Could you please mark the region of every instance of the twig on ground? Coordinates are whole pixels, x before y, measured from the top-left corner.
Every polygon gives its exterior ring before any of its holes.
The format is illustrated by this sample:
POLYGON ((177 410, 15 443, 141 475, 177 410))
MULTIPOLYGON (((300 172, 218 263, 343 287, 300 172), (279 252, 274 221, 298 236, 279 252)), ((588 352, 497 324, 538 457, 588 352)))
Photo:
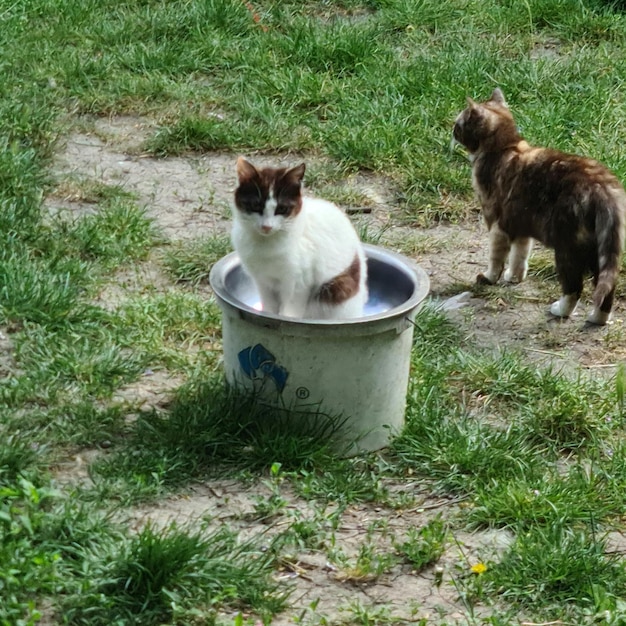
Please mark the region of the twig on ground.
POLYGON ((530 352, 534 352, 550 356, 552 356, 560 358, 564 358, 564 354, 551 351, 534 348, 524 347, 523 349, 526 351, 530 352))
POLYGON ((372 212, 372 208, 370 207, 354 207, 350 208, 347 208, 346 211, 347 214, 371 214, 372 212))
POLYGON ((420 505, 407 510, 402 513, 410 513, 423 511, 436 509, 447 505, 451 505, 456 504, 463 501, 467 499, 467 496, 462 496, 455 499, 445 499, 429 504, 420 505))

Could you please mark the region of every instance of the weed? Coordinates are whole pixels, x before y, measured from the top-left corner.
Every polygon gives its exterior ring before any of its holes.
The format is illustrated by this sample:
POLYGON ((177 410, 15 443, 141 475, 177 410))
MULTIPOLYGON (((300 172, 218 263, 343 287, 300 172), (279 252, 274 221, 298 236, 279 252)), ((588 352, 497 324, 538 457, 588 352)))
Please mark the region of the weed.
POLYGON ((447 524, 438 516, 418 530, 413 528, 409 530, 407 537, 402 543, 396 543, 395 548, 411 565, 416 572, 420 572, 427 567, 437 562, 444 552, 446 546, 447 524))
POLYGON ((200 295, 177 290, 172 290, 163 294, 140 295, 129 297, 117 310, 114 315, 115 324, 124 329, 124 334, 118 338, 129 350, 144 354, 145 362, 156 368, 160 364, 171 369, 193 369, 195 364, 215 357, 215 352, 219 340, 218 336, 219 314, 216 303, 212 300, 208 301, 200 295))
POLYGON ((54 592, 58 585, 56 578, 61 556, 58 551, 42 544, 38 541, 49 520, 48 507, 58 495, 46 485, 38 485, 19 475, 10 480, 11 476, 0 472, 0 553, 2 565, 0 569, 0 619, 3 623, 10 624, 16 623, 25 618, 33 623, 40 615, 33 600, 33 594, 48 594, 54 592))
POLYGON ((303 514, 296 510, 293 514, 291 523, 288 530, 285 532, 284 537, 287 544, 293 544, 302 549, 307 549, 316 550, 321 549, 325 546, 326 534, 326 526, 328 526, 328 521, 323 517, 324 513, 323 510, 310 519, 305 518, 303 514))
POLYGON ((347 503, 358 501, 387 501, 390 497, 380 476, 366 460, 356 461, 350 461, 333 457, 324 465, 310 469, 305 467, 299 470, 296 488, 299 494, 307 498, 319 499, 332 502, 347 503))
POLYGON ((594 601, 599 594, 623 597, 626 583, 626 573, 617 556, 606 554, 606 540, 592 532, 568 528, 559 523, 546 527, 537 527, 519 535, 515 543, 499 563, 491 564, 483 576, 483 582, 505 598, 522 606, 540 609, 547 616, 566 617, 568 599, 575 597, 578 603, 576 607, 571 607, 574 618, 577 610, 594 609, 594 601))
POLYGON ((115 266, 122 260, 143 258, 156 241, 155 227, 151 220, 147 218, 144 210, 138 208, 134 202, 114 196, 112 200, 104 203, 97 214, 84 216, 80 219, 71 233, 81 254, 88 258, 96 258, 110 266, 115 266))
POLYGON ((280 514, 289 502, 281 495, 280 488, 283 479, 280 473, 281 463, 273 463, 270 469, 270 480, 265 482, 265 486, 270 490, 270 494, 266 497, 260 496, 255 496, 254 514, 254 518, 266 523, 268 523, 280 514))
POLYGON ((71 175, 63 178, 58 182, 51 195, 59 198, 64 201, 81 202, 95 205, 123 199, 132 200, 136 199, 134 195, 119 185, 112 185, 106 184, 100 181, 96 181, 89 178, 71 175))
POLYGON ((18 431, 3 439, 0 445, 0 485, 11 484, 19 478, 29 474, 38 461, 38 451, 36 446, 26 440, 18 431))
POLYGON ((338 580, 355 583, 370 583, 375 581, 390 570, 396 563, 396 556, 376 548, 369 540, 361 544, 357 553, 353 558, 349 557, 340 551, 334 551, 330 558, 338 565, 339 569, 337 576, 338 580))
POLYGON ((428 622, 427 618, 417 619, 411 617, 409 622, 398 616, 395 616, 391 610, 384 606, 366 606, 361 602, 356 600, 350 602, 348 606, 344 608, 344 612, 348 614, 346 621, 342 620, 341 624, 346 624, 369 626, 376 624, 382 626, 386 624, 403 624, 407 623, 414 624, 418 626, 427 626, 428 622))
POLYGON ((55 262, 47 259, 36 259, 22 249, 9 249, 4 250, 0 260, 0 320, 4 323, 19 324, 29 322, 53 327, 67 322, 80 315, 79 311, 84 310, 84 305, 80 302, 81 284, 74 279, 75 274, 80 274, 81 270, 78 266, 71 267, 68 263, 59 272, 55 262))

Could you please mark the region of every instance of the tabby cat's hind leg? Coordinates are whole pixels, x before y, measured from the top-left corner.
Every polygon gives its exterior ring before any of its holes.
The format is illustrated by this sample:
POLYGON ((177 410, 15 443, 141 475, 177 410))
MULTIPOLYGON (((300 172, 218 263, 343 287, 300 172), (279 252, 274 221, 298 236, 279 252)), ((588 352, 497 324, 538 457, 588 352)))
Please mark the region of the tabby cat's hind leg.
POLYGON ((580 265, 584 257, 575 250, 561 249, 555 249, 555 262, 561 285, 563 294, 560 299, 552 304, 549 312, 556 317, 568 317, 574 313, 580 299, 583 290, 584 268, 580 265))
POLYGON ((573 314, 579 301, 579 294, 566 294, 552 304, 550 308, 550 312, 553 316, 558 317, 566 318, 573 314))
POLYGON ((606 312, 601 310, 594 307, 590 314, 588 315, 587 320, 590 324, 598 325, 601 326, 607 324, 611 316, 610 312, 606 312))
POLYGON ((599 308, 594 306, 591 312, 588 316, 587 321, 592 324, 597 325, 605 325, 610 319, 611 315, 611 311, 613 304, 615 292, 615 287, 604 298, 599 308))

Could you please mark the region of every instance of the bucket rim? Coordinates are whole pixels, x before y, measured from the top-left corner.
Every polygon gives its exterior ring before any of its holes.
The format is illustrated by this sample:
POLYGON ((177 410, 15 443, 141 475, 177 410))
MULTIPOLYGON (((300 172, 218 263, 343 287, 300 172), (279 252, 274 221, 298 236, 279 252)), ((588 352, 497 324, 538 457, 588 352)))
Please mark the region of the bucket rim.
POLYGON ((225 278, 231 270, 241 265, 240 257, 237 252, 231 252, 220 259, 212 266, 209 276, 209 282, 212 289, 218 299, 244 314, 263 320, 271 321, 300 327, 337 328, 356 327, 395 320, 413 312, 423 302, 430 290, 430 280, 425 270, 414 261, 400 254, 382 247, 369 244, 362 244, 367 258, 387 262, 404 272, 413 281, 414 289, 412 296, 401 304, 391 308, 386 311, 357 318, 340 320, 332 319, 298 318, 289 317, 257 310, 235 297, 226 289, 225 278))

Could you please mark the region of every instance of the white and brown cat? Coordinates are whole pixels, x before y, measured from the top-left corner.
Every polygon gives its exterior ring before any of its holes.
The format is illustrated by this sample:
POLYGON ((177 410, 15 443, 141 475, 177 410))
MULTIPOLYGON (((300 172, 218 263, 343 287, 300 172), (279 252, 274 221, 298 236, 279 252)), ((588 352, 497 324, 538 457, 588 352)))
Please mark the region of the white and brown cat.
POLYGON ((256 167, 240 156, 236 164, 238 183, 234 196, 232 241, 244 267, 254 281, 260 294, 263 311, 294 318, 321 319, 349 319, 363 316, 367 295, 367 268, 365 254, 359 238, 347 215, 335 205, 324 200, 302 196, 302 181, 305 170, 304 163, 292 168, 256 167))
POLYGON ((551 305, 550 312, 557 317, 569 317, 574 311, 582 294, 585 275, 591 274, 594 283, 593 308, 588 317, 590 323, 604 325, 609 319, 614 299, 616 279, 621 265, 626 211, 626 192, 616 176, 598 161, 552 149, 532 146, 522 139, 501 90, 496 88, 488 102, 478 103, 469 98, 467 108, 458 115, 454 125, 454 138, 468 149, 472 163, 472 182, 490 233, 489 269, 477 277, 477 283, 494 284, 501 278, 508 254, 508 267, 504 273, 504 281, 518 282, 526 277, 533 238, 554 250, 556 267, 562 290, 562 297, 551 305))

